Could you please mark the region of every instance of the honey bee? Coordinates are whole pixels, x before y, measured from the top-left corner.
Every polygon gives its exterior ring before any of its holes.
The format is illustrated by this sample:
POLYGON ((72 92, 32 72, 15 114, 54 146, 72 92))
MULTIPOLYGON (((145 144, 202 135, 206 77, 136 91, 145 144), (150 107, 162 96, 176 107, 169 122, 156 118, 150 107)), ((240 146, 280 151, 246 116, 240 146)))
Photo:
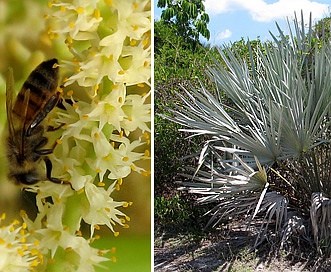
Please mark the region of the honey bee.
POLYGON ((44 148, 48 141, 44 135, 45 131, 54 129, 55 128, 43 126, 43 121, 49 112, 62 101, 60 93, 57 89, 59 76, 57 59, 52 59, 42 63, 33 70, 23 85, 17 96, 15 103, 13 105, 13 99, 14 93, 13 82, 14 82, 12 69, 9 69, 6 88, 6 104, 8 128, 8 136, 6 140, 8 167, 8 177, 18 184, 31 185, 44 180, 48 180, 55 183, 64 184, 68 184, 68 182, 51 176, 52 168, 52 163, 47 155, 51 154, 56 145, 56 142, 52 148, 44 148), (41 161, 44 161, 46 168, 46 173, 42 170, 41 161))

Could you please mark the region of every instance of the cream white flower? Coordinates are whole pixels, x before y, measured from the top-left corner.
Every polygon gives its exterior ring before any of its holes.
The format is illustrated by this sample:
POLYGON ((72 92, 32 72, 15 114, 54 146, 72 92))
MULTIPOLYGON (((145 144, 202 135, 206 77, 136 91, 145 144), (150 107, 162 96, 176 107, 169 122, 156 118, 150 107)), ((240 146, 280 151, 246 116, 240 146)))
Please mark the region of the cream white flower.
POLYGON ((18 227, 19 223, 16 219, 13 223, 7 226, 2 226, 0 229, 0 271, 14 271, 12 272, 28 271, 33 267, 37 266, 43 262, 43 255, 39 252, 34 243, 30 243, 29 240, 30 233, 26 230, 27 226, 25 223, 18 227))
POLYGON ((124 104, 123 109, 127 117, 122 121, 121 125, 124 129, 127 135, 130 131, 134 131, 139 128, 143 132, 147 131, 150 132, 150 128, 146 125, 151 121, 150 117, 151 113, 151 108, 150 104, 146 104, 146 100, 150 94, 150 92, 142 96, 135 94, 126 96, 125 106, 124 104))

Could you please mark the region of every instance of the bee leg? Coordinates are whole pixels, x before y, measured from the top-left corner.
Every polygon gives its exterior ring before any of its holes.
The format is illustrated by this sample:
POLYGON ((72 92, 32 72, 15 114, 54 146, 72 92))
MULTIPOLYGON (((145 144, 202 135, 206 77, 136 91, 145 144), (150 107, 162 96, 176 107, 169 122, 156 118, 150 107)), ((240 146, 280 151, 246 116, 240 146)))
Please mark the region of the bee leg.
POLYGON ((58 92, 49 99, 44 107, 38 114, 32 122, 27 129, 26 134, 26 136, 29 136, 34 133, 33 132, 34 128, 38 127, 38 126, 45 118, 50 111, 57 105, 61 98, 60 95, 62 95, 58 92))
POLYGON ((66 110, 66 109, 63 104, 63 100, 67 103, 72 106, 74 102, 70 99, 65 99, 61 98, 56 106, 57 107, 61 109, 66 110))
POLYGON ((56 127, 52 126, 48 126, 47 131, 55 131, 59 129, 65 125, 64 123, 56 127))
POLYGON ((70 185, 71 189, 73 189, 74 190, 70 182, 69 181, 65 181, 51 176, 52 168, 52 164, 51 160, 47 157, 44 157, 43 159, 45 163, 46 167, 46 178, 50 181, 57 184, 65 184, 70 185))

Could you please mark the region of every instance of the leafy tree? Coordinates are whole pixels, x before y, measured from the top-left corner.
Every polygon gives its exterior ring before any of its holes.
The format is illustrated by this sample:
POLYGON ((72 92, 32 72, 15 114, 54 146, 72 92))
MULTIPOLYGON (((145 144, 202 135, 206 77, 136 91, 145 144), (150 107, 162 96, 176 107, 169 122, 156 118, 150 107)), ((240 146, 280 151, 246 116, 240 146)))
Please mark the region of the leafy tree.
POLYGON ((161 18, 167 23, 175 25, 179 35, 185 38, 186 42, 192 41, 194 42, 198 42, 199 36, 200 34, 208 40, 209 40, 210 36, 210 32, 207 27, 207 25, 209 22, 209 17, 205 10, 203 0, 158 0, 157 6, 161 8, 166 8, 162 11, 161 18))
POLYGON ((331 17, 329 16, 320 20, 315 24, 314 29, 314 30, 319 38, 322 39, 329 40, 330 42, 331 34, 331 17))

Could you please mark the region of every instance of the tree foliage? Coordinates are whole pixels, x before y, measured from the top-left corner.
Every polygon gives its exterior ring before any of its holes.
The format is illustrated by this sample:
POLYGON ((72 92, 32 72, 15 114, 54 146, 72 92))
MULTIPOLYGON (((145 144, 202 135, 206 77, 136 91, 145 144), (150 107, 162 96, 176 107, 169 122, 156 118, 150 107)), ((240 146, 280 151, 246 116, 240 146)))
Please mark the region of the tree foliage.
POLYGON ((207 25, 209 22, 209 17, 205 10, 203 0, 158 0, 157 6, 161 8, 166 8, 162 11, 161 18, 167 23, 175 25, 178 32, 177 34, 183 37, 187 41, 193 41, 197 42, 200 34, 208 40, 209 40, 210 36, 210 32, 208 29, 207 25))

